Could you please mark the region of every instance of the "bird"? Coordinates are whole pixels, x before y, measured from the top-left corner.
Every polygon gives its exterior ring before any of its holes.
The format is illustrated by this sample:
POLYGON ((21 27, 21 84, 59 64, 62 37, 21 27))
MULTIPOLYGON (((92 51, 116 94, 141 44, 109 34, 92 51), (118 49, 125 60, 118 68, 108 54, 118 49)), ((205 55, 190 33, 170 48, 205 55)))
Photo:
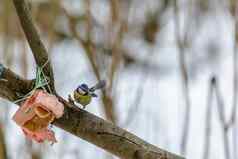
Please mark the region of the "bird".
POLYGON ((99 97, 95 93, 96 90, 104 88, 106 84, 105 80, 102 80, 98 82, 98 83, 93 86, 89 88, 87 84, 84 83, 79 85, 74 91, 73 93, 74 101, 82 105, 85 110, 85 107, 90 103, 91 103, 92 98, 99 97))

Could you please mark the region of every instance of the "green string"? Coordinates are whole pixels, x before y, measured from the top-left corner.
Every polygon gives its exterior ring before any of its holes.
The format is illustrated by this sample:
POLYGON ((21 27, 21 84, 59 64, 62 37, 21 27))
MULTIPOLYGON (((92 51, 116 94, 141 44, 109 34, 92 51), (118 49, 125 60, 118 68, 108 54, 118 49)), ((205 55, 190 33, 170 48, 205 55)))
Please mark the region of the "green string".
POLYGON ((30 92, 23 96, 22 97, 21 99, 14 101, 14 103, 17 103, 24 100, 33 95, 34 91, 37 89, 42 89, 46 91, 46 87, 48 89, 51 94, 52 94, 52 92, 49 85, 49 79, 48 81, 43 71, 43 69, 49 61, 47 60, 45 64, 43 65, 41 66, 43 67, 37 66, 36 69, 36 77, 34 85, 34 87, 30 92))

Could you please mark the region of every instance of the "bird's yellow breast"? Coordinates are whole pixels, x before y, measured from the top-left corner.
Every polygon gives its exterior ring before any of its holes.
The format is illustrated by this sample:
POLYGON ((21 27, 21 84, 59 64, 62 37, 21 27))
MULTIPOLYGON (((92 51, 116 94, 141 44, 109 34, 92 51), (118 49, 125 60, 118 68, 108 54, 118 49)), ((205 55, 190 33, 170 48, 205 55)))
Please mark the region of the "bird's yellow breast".
POLYGON ((75 101, 84 106, 88 105, 91 101, 91 98, 93 98, 89 95, 82 95, 78 93, 75 91, 74 93, 74 97, 75 101))

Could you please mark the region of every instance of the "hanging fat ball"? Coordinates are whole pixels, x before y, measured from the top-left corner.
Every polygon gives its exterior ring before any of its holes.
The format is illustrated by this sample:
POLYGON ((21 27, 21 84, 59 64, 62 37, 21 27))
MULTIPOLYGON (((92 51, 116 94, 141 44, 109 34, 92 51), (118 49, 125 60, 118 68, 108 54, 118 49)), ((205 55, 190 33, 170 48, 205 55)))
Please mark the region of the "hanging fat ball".
POLYGON ((101 89, 105 87, 106 83, 103 79, 102 81, 100 81, 95 85, 89 88, 87 84, 82 84, 77 87, 77 89, 75 89, 73 94, 74 98, 75 101, 83 106, 84 109, 91 101, 93 96, 94 97, 97 97, 97 94, 94 93, 96 90, 101 89))

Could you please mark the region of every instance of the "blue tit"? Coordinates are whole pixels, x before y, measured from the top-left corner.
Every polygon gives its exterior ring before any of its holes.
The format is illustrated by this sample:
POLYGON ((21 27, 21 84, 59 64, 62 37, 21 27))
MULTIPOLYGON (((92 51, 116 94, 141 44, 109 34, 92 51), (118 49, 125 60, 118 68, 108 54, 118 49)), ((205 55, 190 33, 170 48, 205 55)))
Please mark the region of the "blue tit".
POLYGON ((105 81, 101 81, 99 82, 94 86, 90 88, 89 88, 87 84, 83 84, 79 85, 77 89, 75 89, 73 96, 74 94, 74 100, 78 103, 82 105, 84 109, 91 101, 93 96, 94 97, 98 97, 97 96, 94 92, 95 92, 95 90, 103 88, 105 85, 105 81))

